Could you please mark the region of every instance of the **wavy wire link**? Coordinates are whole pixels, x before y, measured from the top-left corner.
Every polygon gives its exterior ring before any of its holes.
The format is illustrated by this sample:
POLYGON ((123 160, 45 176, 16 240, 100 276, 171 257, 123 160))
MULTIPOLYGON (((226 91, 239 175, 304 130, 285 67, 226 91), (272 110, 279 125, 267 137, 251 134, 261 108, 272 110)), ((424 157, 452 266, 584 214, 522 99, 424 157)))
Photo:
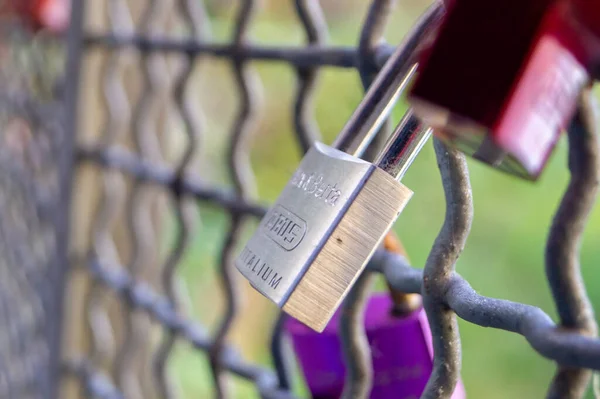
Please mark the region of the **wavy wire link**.
MULTIPOLYGON (((234 123, 228 155, 228 167, 237 196, 242 199, 247 198, 255 189, 254 178, 249 158, 249 135, 255 127, 256 113, 260 105, 258 95, 260 91, 260 83, 254 71, 247 62, 234 56, 232 62, 234 80, 240 96, 238 113, 234 123)), ((237 272, 233 266, 234 258, 234 252, 239 240, 246 215, 238 213, 233 213, 230 218, 229 232, 225 238, 220 257, 220 277, 226 299, 226 310, 219 323, 209 354, 211 367, 216 390, 216 396, 220 398, 228 397, 221 356, 223 351, 226 338, 239 309, 239 297, 236 292, 236 286, 237 272)), ((239 9, 235 19, 236 23, 232 41, 235 48, 240 49, 244 47, 248 39, 248 32, 252 18, 256 10, 257 2, 253 0, 241 0, 239 9)))
MULTIPOLYGON (((131 124, 135 149, 142 160, 161 160, 158 125, 154 111, 161 105, 167 83, 165 77, 167 72, 164 57, 160 55, 141 54, 142 92, 133 113, 131 124)), ((137 312, 130 302, 124 301, 124 336, 115 361, 115 373, 118 379, 117 386, 125 397, 132 399, 152 397, 144 364, 148 357, 149 336, 147 332, 152 326, 146 316, 137 312)), ((153 263, 153 244, 159 236, 154 228, 152 220, 152 207, 156 205, 156 198, 152 195, 153 191, 138 177, 132 183, 127 222, 132 242, 132 252, 130 262, 127 266, 133 278, 143 279, 151 271, 146 268, 153 263)), ((147 5, 138 24, 138 33, 149 35, 160 29, 165 16, 164 9, 165 3, 152 0, 147 5)))
POLYGON ((562 307, 562 320, 580 320, 570 326, 572 330, 559 329, 543 311, 535 307, 497 299, 487 298, 477 294, 468 283, 454 272, 454 265, 469 232, 472 215, 472 202, 466 165, 460 156, 449 154, 441 143, 435 143, 444 183, 448 206, 446 221, 427 262, 424 272, 410 267, 402 256, 385 253, 376 254, 370 266, 383 273, 390 284, 400 291, 424 294, 424 301, 431 327, 435 352, 434 369, 423 398, 449 398, 456 384, 460 367, 460 342, 453 312, 465 320, 486 327, 492 327, 522 334, 539 353, 561 365, 548 395, 549 398, 581 398, 588 387, 590 372, 581 369, 600 369, 600 340, 585 336, 595 334, 596 328, 591 307, 580 276, 578 261, 579 240, 597 193, 598 179, 598 144, 590 93, 586 92, 577 115, 569 129, 571 181, 556 217, 548 243, 550 273, 561 274, 552 281, 558 307, 562 307), (564 236, 566 231, 572 236, 568 240, 564 236))
MULTIPOLYGON (((186 203, 184 193, 181 189, 181 182, 188 171, 194 156, 198 152, 199 130, 191 108, 186 99, 186 91, 195 63, 194 55, 185 54, 183 64, 175 81, 173 94, 178 112, 183 123, 183 130, 185 134, 185 150, 177 164, 175 172, 175 179, 171 188, 172 200, 177 226, 175 242, 162 268, 161 281, 172 311, 180 313, 183 299, 178 287, 176 271, 184 254, 192 239, 193 231, 194 210, 186 203)), ((168 361, 172 354, 174 345, 177 337, 173 331, 166 330, 153 360, 156 377, 157 390, 161 398, 169 399, 175 397, 174 388, 168 374, 168 361)), ((196 23, 203 16, 198 14, 201 8, 193 8, 187 0, 178 0, 178 6, 183 17, 184 25, 191 30, 193 36, 199 35, 196 23)))
MULTIPOLYGON (((590 88, 583 92, 578 110, 569 129, 569 167, 571 174, 571 180, 553 222, 547 242, 546 251, 546 272, 561 321, 561 327, 577 331, 585 335, 596 336, 598 330, 593 309, 586 292, 580 269, 580 249, 585 226, 597 200, 600 175, 600 162, 596 111, 593 101, 593 95, 590 88)), ((591 377, 591 370, 563 367, 559 367, 549 391, 548 398, 580 398, 586 393, 591 377)))
MULTIPOLYGON (((92 258, 108 259, 118 264, 120 255, 111 233, 117 222, 119 213, 125 199, 125 190, 123 178, 118 172, 104 169, 101 173, 102 184, 101 199, 92 226, 93 243, 88 257, 92 258)), ((99 369, 108 370, 114 379, 118 378, 114 364, 117 360, 116 355, 116 342, 113 323, 109 314, 108 298, 105 287, 95 280, 93 281, 85 299, 89 329, 92 340, 89 356, 91 365, 99 369)), ((106 122, 97 145, 102 148, 107 148, 115 143, 126 134, 127 126, 130 116, 129 103, 122 79, 122 68, 128 54, 118 51, 109 55, 104 66, 103 81, 103 103, 107 112, 106 122)), ((127 33, 133 29, 133 23, 126 2, 119 0, 111 0, 108 4, 108 20, 111 31, 127 33)))
MULTIPOLYGON (((139 155, 117 147, 115 136, 129 118, 117 104, 124 83, 117 72, 108 69, 105 75, 106 102, 109 108, 105 137, 98 146, 79 148, 80 160, 93 162, 107 169, 106 176, 120 173, 135 177, 136 181, 171 190, 177 198, 174 208, 179 214, 179 239, 163 269, 164 296, 137 280, 135 255, 129 265, 121 266, 109 234, 111 217, 118 208, 118 199, 104 198, 96 217, 95 250, 86 266, 98 291, 109 289, 132 310, 146 314, 165 329, 165 338, 155 359, 159 366, 158 391, 164 398, 172 395, 164 371, 175 338, 189 343, 196 349, 209 354, 218 396, 226 397, 224 374, 228 372, 254 382, 263 398, 290 398, 289 382, 282 371, 284 362, 276 362, 277 374, 247 362, 225 340, 238 307, 232 258, 243 220, 248 217, 263 217, 266 208, 248 199, 254 181, 248 158, 248 135, 253 125, 258 100, 255 96, 259 89, 247 62, 253 59, 289 62, 299 73, 294 117, 299 144, 304 151, 319 134, 310 112, 314 107, 311 98, 317 67, 325 65, 358 69, 366 84, 390 54, 391 47, 379 43, 392 2, 384 0, 372 1, 359 48, 325 47, 321 43, 327 32, 315 2, 296 0, 297 12, 306 33, 309 46, 305 48, 265 47, 246 43, 247 32, 256 1, 244 0, 237 14, 233 43, 211 44, 195 37, 181 40, 114 30, 107 35, 86 35, 87 47, 100 46, 122 50, 129 46, 139 49, 144 56, 161 52, 180 52, 192 57, 206 54, 229 58, 233 63, 235 80, 242 98, 231 139, 229 166, 235 186, 234 192, 207 185, 195 175, 182 173, 195 149, 195 129, 182 101, 190 70, 179 75, 176 95, 187 135, 192 145, 174 169, 149 156, 153 145, 138 148, 139 155), (227 299, 227 309, 212 340, 202 325, 193 323, 175 307, 177 300, 173 286, 175 269, 191 230, 180 207, 183 196, 215 204, 231 214, 230 229, 221 252, 221 276, 227 299)), ((572 179, 554 224, 547 249, 548 274, 561 318, 561 329, 541 310, 532 306, 479 296, 453 269, 468 233, 471 215, 468 176, 462 157, 435 144, 447 201, 446 220, 423 271, 411 268, 402 256, 378 250, 369 265, 368 270, 382 272, 392 288, 405 293, 422 293, 433 334, 435 350, 434 372, 423 397, 427 398, 450 397, 460 368, 460 352, 455 315, 477 325, 501 329, 523 335, 538 353, 557 362, 559 371, 548 395, 570 394, 574 399, 588 384, 588 369, 600 370, 600 341, 596 338, 591 309, 579 275, 578 246, 598 182, 596 135, 591 112, 584 107, 572 125, 570 137, 572 179), (569 240, 559 240, 564 231, 573 232, 569 240), (580 201, 577 207, 571 206, 576 197, 580 201)), ((116 386, 106 376, 106 363, 114 355, 105 345, 113 340, 110 323, 100 323, 91 331, 97 348, 81 361, 66 363, 65 370, 83 382, 90 397, 122 398, 138 388, 126 388, 134 373, 115 378, 116 386)), ((369 348, 361 339, 361 314, 369 284, 359 284, 347 304, 350 315, 343 332, 351 373, 349 392, 367 393, 370 386, 368 378, 355 378, 360 372, 371 373, 367 363, 359 364, 369 357, 369 348), (356 349, 347 349, 358 342, 356 349)), ((105 304, 90 296, 87 310, 93 321, 107 320, 105 304)), ((124 369, 134 350, 123 346, 125 353, 115 360, 115 369, 124 369)), ((144 79, 147 91, 160 81, 148 65, 144 79)), ((149 140, 156 135, 137 125, 133 130, 138 139, 149 140)), ((138 103, 134 116, 140 123, 149 106, 138 103)), ((193 17, 187 22, 194 32, 206 19, 193 17)), ((131 215, 130 226, 136 236, 141 228, 131 215)), ((281 322, 274 329, 273 343, 281 336, 281 322)), ((137 250, 147 238, 135 237, 137 250)), ((121 0, 110 0, 112 6, 126 3, 121 0)), ((136 201, 132 196, 130 211, 136 201)), ((186 5, 199 3, 189 0, 186 5)))
POLYGON ((441 399, 450 398, 458 381, 460 369, 460 342, 456 317, 454 313, 444 302, 444 288, 454 273, 456 261, 463 250, 470 231, 473 214, 472 196, 466 160, 464 155, 455 150, 448 149, 441 141, 434 139, 434 145, 446 200, 446 214, 442 228, 429 255, 424 269, 422 291, 424 308, 427 314, 431 330, 434 353, 434 361, 432 373, 422 397, 426 399, 440 398, 441 399))

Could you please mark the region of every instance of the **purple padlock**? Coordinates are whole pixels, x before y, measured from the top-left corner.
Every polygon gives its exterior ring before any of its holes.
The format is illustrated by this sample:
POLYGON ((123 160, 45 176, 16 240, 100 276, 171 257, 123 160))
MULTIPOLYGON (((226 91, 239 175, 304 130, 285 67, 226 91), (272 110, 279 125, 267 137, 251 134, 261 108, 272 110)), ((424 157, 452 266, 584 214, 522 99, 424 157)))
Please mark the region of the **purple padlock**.
MULTIPOLYGON (((370 399, 416 399, 421 396, 432 370, 433 363, 432 358, 433 352, 429 325, 424 310, 420 308, 406 315, 398 317, 391 314, 393 304, 388 294, 374 294, 368 302, 365 317, 366 332, 371 349, 373 370, 373 385, 370 395, 370 399)), ((313 399, 336 399, 340 397, 343 389, 345 372, 338 331, 340 315, 339 309, 322 333, 317 333, 291 317, 286 321, 285 330, 292 339, 293 346, 313 399)), ((451 399, 464 399, 466 395, 461 381, 459 381, 451 399)))

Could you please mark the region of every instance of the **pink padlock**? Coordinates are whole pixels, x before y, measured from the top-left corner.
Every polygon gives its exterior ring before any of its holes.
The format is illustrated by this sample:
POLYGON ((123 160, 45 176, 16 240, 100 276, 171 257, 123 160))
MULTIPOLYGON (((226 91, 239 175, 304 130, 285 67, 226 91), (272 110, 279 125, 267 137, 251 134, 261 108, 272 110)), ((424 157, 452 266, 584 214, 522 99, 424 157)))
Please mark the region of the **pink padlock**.
MULTIPOLYGON (((400 399, 419 398, 423 392, 433 368, 433 351, 429 326, 424 310, 420 308, 408 314, 399 317, 392 314, 393 303, 388 294, 375 294, 370 299, 367 305, 365 316, 365 327, 372 354, 372 363, 374 372, 372 389, 370 395, 370 399, 400 399)), ((343 390, 345 370, 338 331, 340 316, 339 310, 322 333, 317 333, 294 319, 287 320, 285 330, 291 337, 294 349, 313 399, 330 399, 339 398, 343 390)), ((460 399, 467 397, 460 380, 451 398, 460 399)))

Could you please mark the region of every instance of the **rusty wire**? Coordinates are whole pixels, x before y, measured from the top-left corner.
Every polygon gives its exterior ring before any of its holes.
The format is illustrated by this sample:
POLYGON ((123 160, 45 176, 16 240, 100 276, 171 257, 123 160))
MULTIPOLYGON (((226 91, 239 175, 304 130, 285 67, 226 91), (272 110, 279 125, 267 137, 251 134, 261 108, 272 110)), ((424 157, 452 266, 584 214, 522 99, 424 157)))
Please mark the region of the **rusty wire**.
MULTIPOLYGON (((289 356, 281 346, 282 315, 273 327, 272 346, 275 372, 245 361, 226 340, 241 301, 231 260, 246 219, 263 217, 267 206, 254 201, 254 177, 248 159, 251 135, 260 109, 260 83, 249 61, 268 60, 290 63, 296 70, 297 82, 293 116, 299 151, 303 153, 320 134, 313 117, 314 105, 313 96, 320 66, 357 68, 366 87, 393 49, 381 40, 392 1, 378 0, 372 1, 357 48, 326 46, 327 28, 316 0, 296 0, 296 13, 306 36, 306 47, 257 46, 248 37, 257 1, 241 0, 235 18, 235 31, 229 44, 212 44, 205 35, 209 18, 197 2, 180 0, 178 4, 191 35, 179 40, 145 30, 158 19, 157 2, 150 0, 135 30, 127 21, 113 21, 109 32, 89 33, 71 40, 90 49, 101 47, 111 51, 105 72, 105 99, 108 110, 105 133, 99 142, 78 148, 79 162, 92 162, 102 168, 105 184, 104 197, 97 214, 93 246, 78 270, 89 273, 95 286, 86 300, 94 346, 79 359, 66 360, 66 373, 80 380, 88 396, 102 398, 177 397, 169 384, 166 368, 176 342, 187 342, 198 351, 208 354, 217 397, 228 397, 227 375, 235 375, 253 382, 263 398, 290 398, 290 376, 286 366, 289 356), (191 157, 198 151, 203 133, 184 98, 194 61, 207 55, 229 59, 240 104, 231 130, 228 163, 234 190, 209 185, 189 170, 191 157), (186 215, 185 200, 214 204, 230 215, 228 232, 222 245, 219 272, 227 304, 213 335, 202 325, 190 319, 181 308, 175 284, 178 264, 193 229, 191 216, 186 215), (141 282, 139 275, 145 249, 152 238, 143 234, 153 234, 144 202, 150 187, 164 189, 171 194, 170 208, 176 213, 178 237, 162 267, 162 290, 141 282), (162 160, 158 131, 146 120, 165 88, 160 55, 183 54, 186 63, 177 75, 173 97, 188 141, 185 152, 173 167, 162 160), (152 360, 155 367, 154 392, 149 392, 132 368, 140 363, 144 321, 142 314, 163 330, 163 338, 152 360), (122 92, 124 83, 118 64, 127 48, 140 50, 144 96, 128 115, 128 101, 122 92), (122 175, 136 179, 130 197, 126 198, 129 230, 133 240, 133 254, 127 263, 118 258, 109 228, 123 205, 122 175), (117 348, 106 308, 107 294, 124 304, 126 326, 124 340, 117 348), (118 134, 131 123, 136 149, 132 152, 119 145, 118 134)), ((528 305, 480 296, 453 270, 468 235, 472 216, 472 200, 464 157, 436 142, 435 146, 447 203, 446 218, 423 271, 411 267, 401 255, 378 251, 344 305, 343 333, 349 377, 345 390, 347 397, 365 397, 370 387, 369 349, 361 326, 362 314, 370 286, 370 273, 381 272, 393 288, 404 293, 422 293, 432 332, 435 352, 434 371, 424 394, 426 398, 449 398, 460 372, 460 343, 455 316, 476 324, 522 334, 537 353, 558 363, 559 370, 548 397, 577 397, 589 382, 589 369, 600 370, 600 341, 594 337, 596 328, 579 273, 578 245, 598 185, 597 134, 588 95, 570 130, 571 181, 548 241, 547 269, 560 317, 560 329, 542 310, 528 305)), ((81 2, 76 2, 71 29, 76 33, 82 29, 81 2)), ((121 7, 114 17, 127 17, 126 0, 111 0, 112 7, 121 7)))
MULTIPOLYGON (((600 164, 598 134, 592 94, 590 87, 582 94, 579 107, 569 129, 569 168, 571 172, 571 180, 553 222, 547 242, 546 251, 546 272, 561 321, 561 327, 590 336, 596 336, 598 328, 595 321, 593 309, 587 295, 581 274, 579 260, 580 256, 579 252, 586 222, 596 202, 600 175, 600 164)), ((589 385, 591 374, 591 370, 564 367, 560 367, 550 388, 549 398, 578 398, 583 396, 589 385)))
POLYGON ((472 196, 467 165, 465 156, 456 150, 447 148, 441 141, 434 139, 434 145, 446 200, 446 214, 442 228, 429 255, 423 272, 422 287, 423 303, 430 325, 435 356, 432 373, 422 398, 450 398, 458 380, 460 369, 460 342, 456 317, 454 313, 444 301, 444 289, 452 278, 457 260, 464 248, 471 226, 473 214, 472 196))

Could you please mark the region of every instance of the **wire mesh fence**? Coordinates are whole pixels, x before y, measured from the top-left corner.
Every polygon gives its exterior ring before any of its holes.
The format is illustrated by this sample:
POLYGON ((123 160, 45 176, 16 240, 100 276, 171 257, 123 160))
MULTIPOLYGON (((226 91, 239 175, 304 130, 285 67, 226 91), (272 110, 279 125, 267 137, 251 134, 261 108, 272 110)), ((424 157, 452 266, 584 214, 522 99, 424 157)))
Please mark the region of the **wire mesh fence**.
MULTIPOLYGON (((75 95, 86 78, 78 78, 79 70, 94 67, 83 61, 97 53, 103 56, 100 86, 86 89, 102 94, 94 100, 105 110, 104 115, 79 124, 102 126, 94 135, 83 132, 76 154, 84 177, 93 175, 100 180, 98 197, 80 199, 80 185, 74 193, 74 203, 96 203, 95 209, 74 212, 74 220, 92 214, 90 240, 76 236, 69 277, 78 299, 67 305, 67 317, 81 318, 87 324, 74 341, 66 341, 65 380, 77 381, 79 396, 105 398, 165 398, 178 397, 166 368, 177 342, 186 342, 208 360, 216 397, 228 397, 228 379, 234 375, 252 382, 262 397, 277 398, 292 397, 288 356, 282 341, 282 317, 271 328, 272 368, 246 361, 238 349, 225 340, 241 310, 240 284, 232 263, 243 234, 244 223, 264 216, 267 207, 253 200, 254 175, 249 159, 250 140, 260 108, 260 86, 251 62, 258 60, 280 62, 293 66, 297 78, 293 115, 296 144, 303 153, 320 137, 312 112, 316 77, 322 67, 357 69, 366 87, 391 53, 392 46, 382 41, 392 0, 375 0, 370 3, 357 47, 326 46, 327 29, 317 0, 295 0, 295 10, 306 39, 305 47, 264 46, 253 44, 248 35, 258 3, 254 0, 240 0, 235 16, 231 41, 214 43, 208 36, 209 18, 202 1, 182 0, 172 2, 111 0, 106 2, 73 2, 69 52, 71 112, 88 119, 90 102, 75 101, 75 95), (211 132, 200 122, 203 110, 193 105, 187 96, 196 61, 206 56, 224 59, 231 69, 238 106, 227 142, 227 168, 234 185, 232 189, 206 180, 195 173, 202 142, 211 132), (228 213, 228 227, 222 240, 218 274, 226 303, 213 333, 186 311, 185 297, 177 280, 178 269, 195 233, 195 205, 208 204, 228 213), (174 241, 163 260, 160 256, 156 239, 165 228, 161 212, 175 215, 174 241), (175 113, 182 136, 175 145, 166 121, 175 113), (107 16, 95 28, 84 16, 107 16)), ((392 288, 405 293, 421 293, 432 331, 435 354, 433 373, 423 398, 448 398, 459 376, 461 355, 456 316, 476 324, 523 335, 535 351, 558 365, 547 397, 581 397, 590 383, 592 369, 600 370, 600 341, 595 337, 597 329, 579 270, 578 250, 585 223, 596 198, 599 168, 597 133, 590 92, 585 92, 569 131, 571 181, 553 223, 547 246, 547 275, 561 320, 558 324, 537 307, 480 296, 453 270, 470 232, 473 210, 469 177, 464 157, 436 141, 435 148, 447 205, 444 223, 423 270, 411 267, 401 255, 378 251, 344 305, 347 315, 343 344, 349 367, 347 392, 360 396, 370 389, 369 348, 362 343, 361 313, 372 273, 382 273, 392 288)))

